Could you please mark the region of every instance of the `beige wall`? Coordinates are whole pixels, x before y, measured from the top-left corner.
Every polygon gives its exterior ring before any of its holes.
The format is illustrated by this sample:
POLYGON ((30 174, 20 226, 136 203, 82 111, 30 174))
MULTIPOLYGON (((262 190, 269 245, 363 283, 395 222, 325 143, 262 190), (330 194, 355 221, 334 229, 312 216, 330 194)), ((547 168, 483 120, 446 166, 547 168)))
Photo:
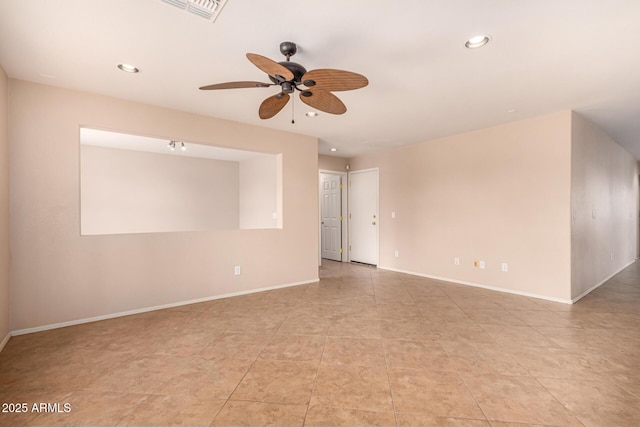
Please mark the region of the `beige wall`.
POLYGON ((572 177, 571 196, 572 218, 572 298, 578 297, 631 263, 638 255, 637 239, 638 233, 638 163, 633 157, 590 122, 575 112, 572 117, 572 177))
POLYGON ((10 182, 12 211, 11 234, 11 330, 19 330, 223 294, 315 280, 318 276, 317 264, 318 250, 317 139, 309 137, 221 120, 90 94, 65 90, 16 80, 9 80, 9 106, 10 182), (178 138, 204 144, 282 154, 284 229, 159 233, 102 236, 79 236, 79 129, 80 125, 167 139, 178 138), (242 266, 242 275, 234 276, 234 265, 242 266))
POLYGON ((570 299, 570 206, 571 112, 568 111, 372 154, 351 159, 351 171, 379 166, 380 198, 380 266, 425 275, 566 301, 570 299), (473 267, 473 260, 485 260, 485 270, 473 267), (508 263, 509 272, 501 272, 502 262, 508 263), (454 257, 460 257, 460 266, 454 265, 454 257), (395 259, 394 250, 399 250, 400 257, 395 259), (396 212, 396 219, 391 219, 391 212, 396 212))
POLYGON ((0 67, 0 351, 9 333, 9 262, 9 198, 8 125, 7 121, 8 111, 7 107, 8 103, 8 78, 2 67, 0 67))
POLYGON ((120 149, 81 145, 81 231, 83 235, 186 231, 237 229, 239 225, 239 162, 171 155, 120 149))
POLYGON ((333 171, 346 172, 346 166, 348 163, 348 159, 339 157, 323 155, 318 155, 318 166, 320 170, 329 170, 333 171))
POLYGON ((282 184, 278 182, 279 156, 261 154, 239 162, 239 186, 240 190, 239 201, 240 221, 239 219, 240 228, 247 229, 274 228, 280 223, 278 219, 279 214, 278 199, 279 188, 282 184))

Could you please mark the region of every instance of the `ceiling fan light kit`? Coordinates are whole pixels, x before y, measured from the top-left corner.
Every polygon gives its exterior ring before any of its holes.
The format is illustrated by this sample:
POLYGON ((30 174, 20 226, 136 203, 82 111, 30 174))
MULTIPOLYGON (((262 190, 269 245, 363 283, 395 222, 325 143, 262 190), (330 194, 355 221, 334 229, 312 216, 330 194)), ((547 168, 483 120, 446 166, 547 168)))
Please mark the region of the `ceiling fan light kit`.
POLYGON ((342 91, 358 89, 369 85, 366 76, 347 71, 334 69, 319 69, 308 71, 301 65, 290 60, 297 51, 297 45, 292 42, 281 42, 279 51, 286 57, 286 61, 277 62, 258 54, 246 53, 248 60, 261 70, 267 74, 271 83, 244 81, 221 83, 200 87, 201 90, 214 90, 240 88, 280 86, 280 92, 264 100, 259 109, 259 118, 268 119, 280 112, 288 102, 292 93, 300 92, 300 99, 306 104, 318 110, 332 114, 342 114, 347 111, 346 107, 339 98, 331 92, 336 91, 342 91))

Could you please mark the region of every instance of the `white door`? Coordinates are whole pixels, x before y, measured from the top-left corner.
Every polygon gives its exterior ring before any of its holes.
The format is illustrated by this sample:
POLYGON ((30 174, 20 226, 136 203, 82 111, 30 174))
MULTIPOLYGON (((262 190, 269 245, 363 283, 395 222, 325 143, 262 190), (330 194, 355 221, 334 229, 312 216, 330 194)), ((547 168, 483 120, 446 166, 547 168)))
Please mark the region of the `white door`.
POLYGON ((321 254, 322 258, 338 261, 342 261, 341 241, 342 241, 341 207, 342 193, 342 184, 340 175, 321 173, 321 254))
POLYGON ((349 206, 350 260, 352 261, 375 265, 378 265, 378 230, 379 224, 378 201, 378 169, 373 169, 359 171, 349 173, 349 206))

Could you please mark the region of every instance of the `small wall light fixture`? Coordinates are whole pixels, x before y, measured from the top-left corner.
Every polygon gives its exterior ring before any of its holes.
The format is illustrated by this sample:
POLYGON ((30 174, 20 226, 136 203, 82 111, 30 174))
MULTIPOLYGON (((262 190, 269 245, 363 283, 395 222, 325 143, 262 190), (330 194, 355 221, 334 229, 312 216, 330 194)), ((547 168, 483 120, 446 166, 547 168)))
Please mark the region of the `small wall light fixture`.
POLYGON ((175 151, 178 142, 180 143, 180 147, 182 151, 186 151, 186 146, 184 142, 177 141, 173 140, 171 140, 168 145, 168 147, 171 151, 175 151))

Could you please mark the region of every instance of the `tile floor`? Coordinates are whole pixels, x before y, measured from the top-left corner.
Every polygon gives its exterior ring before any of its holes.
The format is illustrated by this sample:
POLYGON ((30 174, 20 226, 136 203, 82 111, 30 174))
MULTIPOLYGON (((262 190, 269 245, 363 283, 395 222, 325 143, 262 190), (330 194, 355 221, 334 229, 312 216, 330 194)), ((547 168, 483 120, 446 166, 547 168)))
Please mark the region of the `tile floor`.
POLYGON ((28 414, 0 413, 0 425, 329 425, 564 426, 640 426, 640 262, 632 265, 573 306, 458 285, 360 266, 325 261, 319 283, 203 303, 11 338, 0 357, 0 402, 29 404, 28 414), (70 403, 71 412, 31 412, 33 403, 70 403))

